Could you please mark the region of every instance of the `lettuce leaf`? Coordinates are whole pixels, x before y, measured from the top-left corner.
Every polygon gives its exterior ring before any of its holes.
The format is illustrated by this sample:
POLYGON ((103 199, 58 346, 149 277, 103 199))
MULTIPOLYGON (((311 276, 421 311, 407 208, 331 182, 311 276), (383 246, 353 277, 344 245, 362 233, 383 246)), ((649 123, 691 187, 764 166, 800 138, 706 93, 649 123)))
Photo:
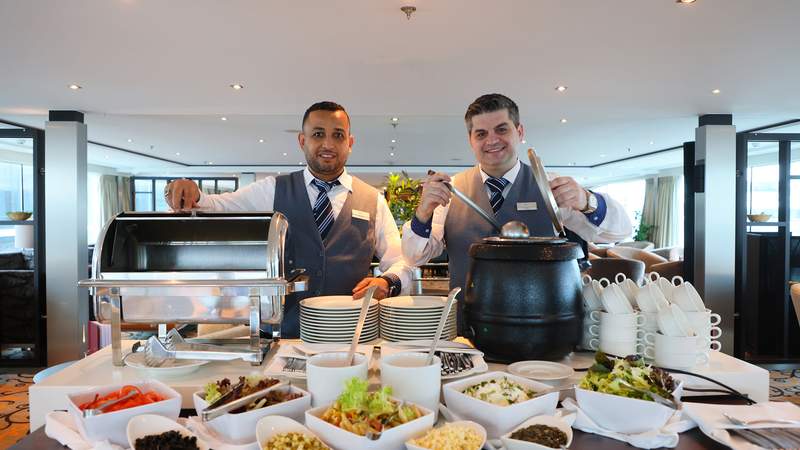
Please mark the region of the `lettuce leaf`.
POLYGON ((208 404, 212 404, 222 396, 222 391, 221 393, 216 382, 211 382, 206 384, 204 388, 205 392, 205 400, 208 404))
POLYGON ((357 377, 353 377, 345 382, 345 388, 338 398, 338 402, 340 407, 343 412, 348 412, 352 411, 359 412, 367 410, 368 394, 368 381, 357 377))

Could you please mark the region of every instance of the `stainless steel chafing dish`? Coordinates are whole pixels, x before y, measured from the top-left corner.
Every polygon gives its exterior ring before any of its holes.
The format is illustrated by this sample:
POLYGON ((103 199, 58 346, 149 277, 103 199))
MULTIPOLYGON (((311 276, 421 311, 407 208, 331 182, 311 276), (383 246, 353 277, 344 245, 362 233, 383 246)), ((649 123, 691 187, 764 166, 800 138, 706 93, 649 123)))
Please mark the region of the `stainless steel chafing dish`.
MULTIPOLYGON (((249 324, 249 339, 204 340, 208 343, 226 347, 251 363, 260 364, 270 342, 260 339, 260 324, 272 324, 274 337, 278 337, 285 294, 306 290, 307 278, 296 271, 287 278, 284 273, 284 248, 288 225, 286 217, 277 212, 241 213, 217 213, 197 212, 185 213, 120 213, 108 222, 98 239, 92 262, 92 279, 80 281, 79 285, 90 288, 95 316, 102 322, 111 324, 113 363, 121 366, 123 362, 121 347, 121 322, 155 324, 178 323, 249 324)), ((159 325, 160 334, 166 335, 166 327, 159 325)))

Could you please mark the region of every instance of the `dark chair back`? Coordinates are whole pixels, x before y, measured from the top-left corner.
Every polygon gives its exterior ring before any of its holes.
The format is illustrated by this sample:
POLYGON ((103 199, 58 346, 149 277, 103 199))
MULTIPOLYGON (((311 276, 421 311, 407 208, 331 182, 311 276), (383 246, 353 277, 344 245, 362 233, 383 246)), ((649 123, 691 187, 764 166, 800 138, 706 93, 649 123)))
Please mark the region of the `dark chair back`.
POLYGON ((622 273, 628 278, 632 279, 640 285, 643 281, 645 270, 645 266, 644 262, 636 260, 619 258, 601 258, 591 260, 592 265, 586 273, 593 279, 607 278, 611 282, 615 282, 615 277, 618 273, 622 273))

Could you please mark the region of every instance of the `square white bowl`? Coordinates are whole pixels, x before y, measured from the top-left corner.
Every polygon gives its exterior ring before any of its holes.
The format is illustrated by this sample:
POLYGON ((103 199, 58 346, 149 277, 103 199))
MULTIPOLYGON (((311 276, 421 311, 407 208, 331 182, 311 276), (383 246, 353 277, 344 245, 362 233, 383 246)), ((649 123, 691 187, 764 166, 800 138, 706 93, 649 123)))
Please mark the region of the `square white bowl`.
MULTIPOLYGON (((276 389, 282 392, 301 393, 302 397, 265 407, 236 414, 228 413, 206 422, 208 426, 221 435, 229 444, 243 444, 256 442, 256 425, 261 418, 272 415, 283 416, 299 421, 303 421, 304 413, 311 405, 311 393, 290 384, 276 389)), ((193 394, 193 400, 196 412, 200 414, 208 405, 204 398, 204 391, 198 391, 193 394)))
POLYGON ((532 425, 539 424, 557 428, 564 432, 567 438, 567 444, 563 447, 567 448, 571 445, 573 437, 573 432, 570 424, 560 417, 545 415, 540 415, 527 420, 500 438, 507 450, 551 450, 551 448, 546 446, 526 441, 511 438, 510 436, 513 432, 523 428, 526 428, 532 425))
POLYGON ((364 436, 360 436, 325 421, 321 417, 331 404, 305 411, 305 425, 317 436, 327 444, 337 449, 349 449, 370 450, 374 449, 401 450, 405 449, 405 441, 424 435, 434 424, 435 416, 431 411, 421 406, 416 406, 425 414, 421 417, 396 427, 383 431, 379 439, 373 441, 369 440, 364 436))
POLYGON ((443 385, 444 398, 448 408, 462 418, 480 423, 484 426, 490 439, 498 438, 529 418, 539 415, 550 415, 554 414, 559 398, 559 392, 554 392, 512 405, 500 406, 483 401, 463 393, 465 389, 480 382, 494 379, 507 378, 538 393, 543 391, 552 390, 552 386, 517 376, 505 372, 495 371, 474 376, 443 385))
POLYGON ((128 445, 128 440, 126 428, 129 420, 135 416, 143 414, 155 414, 176 420, 180 414, 181 395, 160 381, 154 380, 136 382, 91 388, 81 392, 67 395, 68 399, 68 410, 74 418, 83 437, 90 442, 108 440, 112 443, 124 447, 128 445), (84 418, 78 405, 95 399, 95 395, 103 396, 129 385, 138 387, 142 392, 155 391, 166 399, 158 402, 106 413, 84 418))
POLYGON ((259 420, 256 425, 256 432, 258 448, 264 448, 270 439, 280 434, 289 433, 298 433, 313 437, 319 438, 315 435, 306 427, 297 421, 290 418, 279 416, 268 416, 259 420))
MULTIPOLYGON (((639 433, 659 429, 664 426, 673 415, 675 410, 654 402, 588 390, 576 387, 575 392, 576 400, 579 408, 598 425, 608 430, 626 434, 639 433)), ((681 398, 683 383, 679 381, 672 395, 677 399, 681 398)))

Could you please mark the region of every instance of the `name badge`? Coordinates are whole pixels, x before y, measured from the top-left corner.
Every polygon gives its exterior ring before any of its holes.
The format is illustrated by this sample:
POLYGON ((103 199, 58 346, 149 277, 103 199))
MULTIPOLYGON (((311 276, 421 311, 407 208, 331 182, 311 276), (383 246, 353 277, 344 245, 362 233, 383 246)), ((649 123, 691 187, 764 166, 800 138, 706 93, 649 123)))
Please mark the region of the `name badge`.
POLYGON ((369 221, 370 219, 370 214, 367 212, 353 209, 352 212, 352 217, 358 219, 369 221))
POLYGON ((517 210, 520 211, 534 211, 538 209, 537 202, 518 202, 517 205, 517 210))

